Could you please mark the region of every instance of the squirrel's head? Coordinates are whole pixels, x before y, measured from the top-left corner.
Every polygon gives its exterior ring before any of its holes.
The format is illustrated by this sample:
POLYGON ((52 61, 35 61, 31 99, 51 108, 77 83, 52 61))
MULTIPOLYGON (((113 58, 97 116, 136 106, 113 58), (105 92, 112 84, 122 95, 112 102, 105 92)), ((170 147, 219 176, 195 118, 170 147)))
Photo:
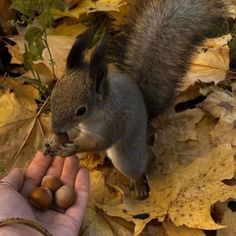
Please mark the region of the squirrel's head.
POLYGON ((105 82, 107 74, 106 51, 106 44, 104 39, 101 40, 92 52, 89 62, 85 62, 85 52, 88 48, 92 34, 90 29, 78 37, 71 49, 67 58, 66 72, 64 77, 58 81, 53 90, 51 97, 52 127, 53 131, 56 133, 62 133, 67 131, 88 117, 92 110, 103 97, 105 92, 105 82))

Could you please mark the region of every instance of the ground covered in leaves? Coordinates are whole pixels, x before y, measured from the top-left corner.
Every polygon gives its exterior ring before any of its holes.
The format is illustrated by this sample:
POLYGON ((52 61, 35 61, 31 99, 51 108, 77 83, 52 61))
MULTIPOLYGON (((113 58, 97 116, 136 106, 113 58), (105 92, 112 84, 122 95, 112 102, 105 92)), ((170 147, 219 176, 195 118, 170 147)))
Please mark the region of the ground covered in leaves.
MULTIPOLYGON (((90 169, 91 181, 91 191, 89 203, 85 219, 81 228, 80 235, 117 236, 127 235, 192 236, 231 236, 236 235, 236 181, 235 176, 236 118, 236 29, 208 40, 198 49, 175 103, 164 117, 152 123, 155 128, 155 137, 152 149, 154 154, 150 172, 147 176, 150 187, 150 197, 143 201, 133 200, 130 195, 127 180, 114 169, 104 153, 94 154, 80 154, 81 164, 90 169)), ((26 167, 35 152, 51 134, 49 100, 50 88, 55 78, 59 78, 63 75, 66 57, 76 35, 81 33, 96 22, 100 22, 102 28, 108 24, 114 34, 118 32, 125 21, 125 15, 131 1, 117 0, 113 1, 107 0, 68 1, 71 7, 63 11, 53 9, 53 20, 55 24, 50 27, 44 23, 47 30, 46 41, 38 36, 40 32, 37 28, 38 19, 34 19, 30 26, 21 25, 13 26, 8 21, 12 19, 17 19, 17 13, 7 11, 10 5, 9 1, 3 1, 0 5, 1 32, 0 41, 0 115, 0 173, 2 177, 14 166, 26 167), (40 52, 31 52, 34 48, 31 44, 31 40, 37 40, 39 44, 47 42, 40 52), (35 27, 28 32, 26 28, 35 27), (28 49, 25 45, 25 39, 28 44, 28 49), (30 53, 25 53, 27 48, 30 53)), ((231 17, 229 25, 235 25, 235 6, 232 0, 230 7, 231 17)), ((22 1, 17 0, 17 5, 22 1)))

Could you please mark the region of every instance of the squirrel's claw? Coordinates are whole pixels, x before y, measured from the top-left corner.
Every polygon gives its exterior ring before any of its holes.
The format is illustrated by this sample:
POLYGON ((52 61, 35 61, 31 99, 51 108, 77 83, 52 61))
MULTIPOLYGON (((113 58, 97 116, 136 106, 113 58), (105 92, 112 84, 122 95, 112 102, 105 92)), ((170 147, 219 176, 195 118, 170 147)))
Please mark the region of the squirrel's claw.
POLYGON ((57 153, 56 149, 51 146, 50 143, 45 143, 43 147, 43 153, 46 157, 47 156, 53 157, 57 155, 57 153))
POLYGON ((146 177, 142 177, 142 178, 135 180, 130 180, 130 189, 133 193, 134 197, 139 200, 145 200, 149 195, 149 191, 150 189, 146 179, 146 177))
POLYGON ((73 155, 77 152, 78 152, 79 147, 78 146, 78 145, 72 142, 68 143, 58 145, 57 150, 57 152, 56 150, 58 156, 66 157, 69 156, 73 155))

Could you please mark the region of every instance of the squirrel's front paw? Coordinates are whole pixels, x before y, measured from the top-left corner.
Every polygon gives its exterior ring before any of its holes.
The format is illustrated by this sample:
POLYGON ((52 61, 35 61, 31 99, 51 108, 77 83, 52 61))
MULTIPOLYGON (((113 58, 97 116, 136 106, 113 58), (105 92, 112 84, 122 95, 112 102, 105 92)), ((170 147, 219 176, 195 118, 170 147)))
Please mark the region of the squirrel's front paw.
POLYGON ((58 156, 66 157, 69 156, 73 155, 78 152, 79 148, 79 147, 76 143, 72 142, 68 142, 70 143, 66 143, 58 145, 58 146, 56 151, 58 156))

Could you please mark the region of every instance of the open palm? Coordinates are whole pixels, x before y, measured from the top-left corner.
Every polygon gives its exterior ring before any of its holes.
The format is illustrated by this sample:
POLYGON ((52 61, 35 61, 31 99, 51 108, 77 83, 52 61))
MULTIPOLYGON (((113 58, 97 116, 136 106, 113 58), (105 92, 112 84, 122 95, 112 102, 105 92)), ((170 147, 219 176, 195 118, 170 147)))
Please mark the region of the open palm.
MULTIPOLYGON (((20 217, 29 219, 39 223, 49 230, 50 233, 56 236, 77 236, 84 214, 87 203, 89 188, 89 177, 87 169, 79 168, 79 160, 74 156, 65 158, 59 157, 52 158, 44 156, 41 152, 37 152, 37 153, 27 169, 25 175, 18 169, 14 169, 2 180, 11 184, 12 186, 0 184, 0 219, 11 217, 20 217), (74 188, 77 194, 76 200, 73 206, 69 208, 62 213, 55 210, 40 211, 29 205, 27 198, 32 189, 39 186, 42 180, 45 175, 51 175, 59 177, 63 183, 74 188)), ((21 232, 25 229, 25 234, 23 233, 17 235, 27 235, 29 229, 25 226, 18 226, 18 228, 9 228, 6 230, 17 230, 21 232)), ((34 231, 34 235, 37 235, 37 231, 34 231)))

